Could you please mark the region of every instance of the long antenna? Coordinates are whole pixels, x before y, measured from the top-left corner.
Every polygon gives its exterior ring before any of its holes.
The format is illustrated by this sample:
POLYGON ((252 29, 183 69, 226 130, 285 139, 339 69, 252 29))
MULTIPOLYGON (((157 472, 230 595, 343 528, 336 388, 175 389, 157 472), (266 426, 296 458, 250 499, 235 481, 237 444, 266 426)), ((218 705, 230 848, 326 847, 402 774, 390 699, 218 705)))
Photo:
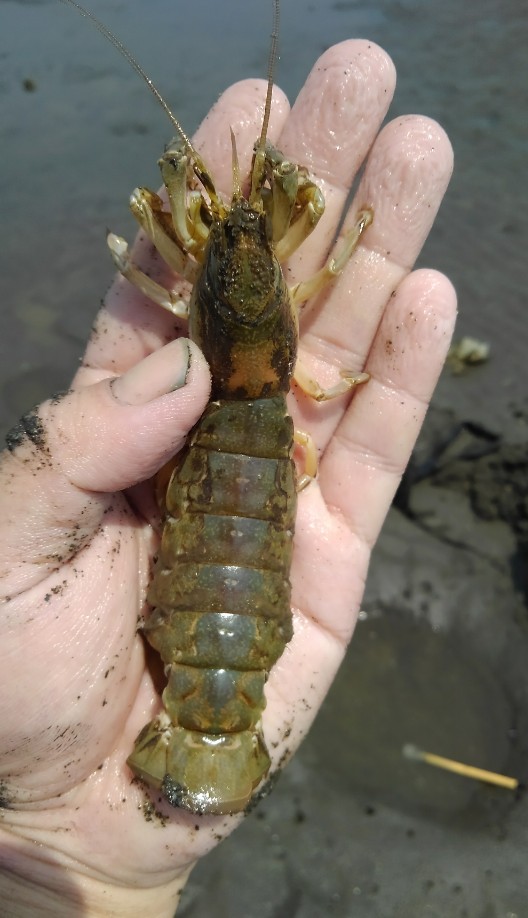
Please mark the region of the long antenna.
POLYGON ((274 73, 277 55, 280 15, 280 0, 273 0, 273 20, 270 49, 268 60, 267 83, 267 89, 262 126, 260 136, 255 148, 255 152, 251 178, 251 186, 249 201, 252 206, 256 206, 261 199, 261 191, 265 174, 265 146, 271 110, 272 96, 274 84, 274 73))
POLYGON ((263 148, 266 139, 271 109, 273 87, 274 85, 274 74, 277 56, 280 20, 280 0, 274 0, 273 15, 273 21, 270 50, 268 59, 267 78, 267 90, 262 127, 258 145, 263 148))
POLYGON ((189 138, 163 98, 155 85, 127 48, 95 15, 73 0, 58 0, 61 2, 76 9, 79 14, 91 21, 96 28, 122 55, 145 82, 169 118, 188 150, 195 158, 199 166, 204 167, 201 159, 197 154, 189 138))

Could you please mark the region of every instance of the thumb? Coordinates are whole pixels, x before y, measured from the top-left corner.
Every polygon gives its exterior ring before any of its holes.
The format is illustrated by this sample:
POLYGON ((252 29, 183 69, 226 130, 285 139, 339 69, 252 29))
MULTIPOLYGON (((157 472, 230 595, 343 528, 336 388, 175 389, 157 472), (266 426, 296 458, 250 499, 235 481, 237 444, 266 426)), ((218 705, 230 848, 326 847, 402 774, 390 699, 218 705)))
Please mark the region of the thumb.
POLYGON ((2 499, 0 518, 0 581, 2 594, 13 596, 40 581, 88 543, 98 528, 111 503, 111 492, 122 490, 150 477, 182 446, 189 431, 201 415, 209 397, 210 379, 206 362, 195 344, 180 338, 150 355, 121 376, 70 391, 62 398, 48 400, 24 417, 7 436, 7 447, 0 457, 0 492, 2 499))

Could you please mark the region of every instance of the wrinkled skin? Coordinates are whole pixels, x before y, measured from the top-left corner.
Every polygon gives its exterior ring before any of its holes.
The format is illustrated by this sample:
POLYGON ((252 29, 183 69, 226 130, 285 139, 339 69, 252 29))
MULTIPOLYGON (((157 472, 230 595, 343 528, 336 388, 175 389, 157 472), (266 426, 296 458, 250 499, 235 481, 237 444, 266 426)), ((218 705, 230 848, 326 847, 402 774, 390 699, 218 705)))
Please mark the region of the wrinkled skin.
MULTIPOLYGON (((13 902, 12 915, 172 915, 191 865, 237 825, 241 817, 193 817, 154 801, 168 822, 144 819, 145 790, 132 782, 125 761, 140 728, 158 710, 159 698, 135 624, 143 608, 150 561, 156 544, 154 501, 148 480, 181 444, 208 402, 209 378, 206 364, 195 345, 185 386, 186 348, 173 339, 175 321, 118 277, 107 297, 71 392, 59 401, 45 403, 12 440, 0 466, 2 505, 0 517, 2 614, 0 721, 0 778, 3 803, 1 837, 3 900, 13 902)), ((318 479, 300 494, 292 577, 295 636, 269 677, 264 725, 275 767, 291 755, 305 735, 336 672, 353 631, 372 548, 416 438, 451 337, 456 299, 448 280, 432 270, 410 270, 429 231, 451 173, 450 143, 437 123, 412 115, 389 123, 375 141, 351 215, 364 203, 374 206, 375 220, 340 280, 301 313, 301 355, 323 386, 336 382, 336 366, 369 371, 372 379, 352 396, 317 406, 293 392, 290 406, 297 426, 311 431, 321 455, 318 479)), ((394 88, 394 69, 384 52, 368 42, 347 41, 329 50, 316 65, 291 113, 281 92, 276 91, 269 136, 288 157, 308 166, 325 194, 328 207, 319 227, 294 258, 286 275, 289 283, 309 276, 324 260, 352 179, 376 137, 394 88)), ((222 192, 230 194, 230 125, 235 131, 243 169, 248 170, 252 145, 259 131, 265 85, 251 80, 228 89, 198 132, 196 142, 222 192)), ((141 239, 134 253, 142 268, 163 283, 177 283, 141 239)))

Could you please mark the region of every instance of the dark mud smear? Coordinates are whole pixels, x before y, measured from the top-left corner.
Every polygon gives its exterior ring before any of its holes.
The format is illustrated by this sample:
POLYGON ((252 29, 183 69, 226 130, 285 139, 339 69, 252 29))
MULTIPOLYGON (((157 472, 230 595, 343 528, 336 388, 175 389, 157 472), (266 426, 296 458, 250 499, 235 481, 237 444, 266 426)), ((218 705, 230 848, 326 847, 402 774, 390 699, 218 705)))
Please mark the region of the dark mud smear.
POLYGON ((46 446, 46 436, 44 427, 36 409, 34 409, 26 414, 6 435, 6 444, 8 449, 12 452, 28 438, 40 450, 45 450, 46 446))

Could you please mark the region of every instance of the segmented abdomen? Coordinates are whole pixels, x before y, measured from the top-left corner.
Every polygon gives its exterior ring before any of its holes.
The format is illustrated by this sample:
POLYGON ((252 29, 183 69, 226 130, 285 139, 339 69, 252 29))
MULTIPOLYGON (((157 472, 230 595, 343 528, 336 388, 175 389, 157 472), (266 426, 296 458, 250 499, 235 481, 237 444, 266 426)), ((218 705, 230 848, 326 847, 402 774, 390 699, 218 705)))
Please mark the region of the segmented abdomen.
POLYGON ((170 669, 163 700, 172 723, 185 729, 215 735, 254 731, 265 703, 263 689, 268 673, 292 635, 289 574, 296 504, 295 474, 292 457, 293 427, 283 396, 249 401, 219 401, 211 403, 194 430, 169 484, 166 499, 167 516, 158 559, 148 598, 154 609, 145 626, 145 635, 170 669))

